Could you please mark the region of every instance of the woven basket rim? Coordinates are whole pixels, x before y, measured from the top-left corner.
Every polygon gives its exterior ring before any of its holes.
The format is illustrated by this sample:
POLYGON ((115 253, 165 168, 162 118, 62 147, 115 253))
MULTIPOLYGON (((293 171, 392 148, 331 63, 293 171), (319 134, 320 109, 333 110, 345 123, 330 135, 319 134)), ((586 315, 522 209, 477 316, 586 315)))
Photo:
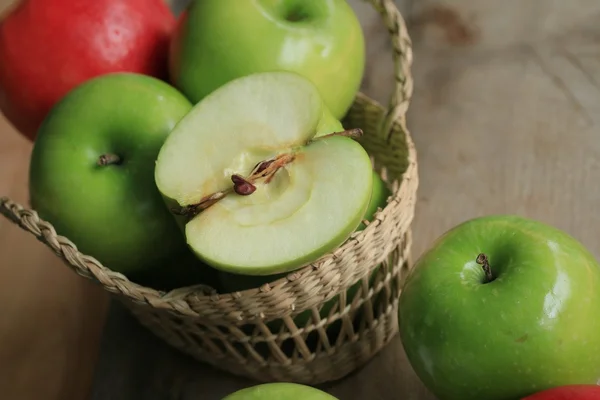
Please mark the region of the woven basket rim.
MULTIPOLYGON (((412 198, 403 198, 402 193, 415 193, 418 185, 417 158, 415 146, 409 131, 406 126, 406 112, 412 92, 412 76, 410 70, 412 62, 412 52, 409 38, 403 19, 394 3, 390 0, 369 0, 382 14, 386 15, 385 23, 393 38, 394 51, 393 55, 396 66, 396 90, 393 94, 388 109, 361 92, 357 93, 356 98, 370 103, 381 111, 382 115, 380 134, 383 135, 397 130, 402 133, 407 152, 406 156, 407 166, 400 179, 389 182, 392 193, 388 199, 386 206, 376 213, 364 230, 354 233, 337 249, 269 284, 272 288, 282 285, 291 280, 304 279, 311 275, 314 271, 335 261, 339 253, 361 241, 381 224, 386 222, 397 209, 411 206, 412 198)), ((228 302, 251 301, 258 298, 263 289, 254 288, 228 293, 218 293, 213 289, 204 285, 192 285, 167 291, 160 290, 131 281, 126 275, 112 270, 93 257, 79 251, 75 243, 64 236, 57 234, 52 224, 40 218, 37 212, 13 201, 4 196, 0 201, 0 212, 45 243, 67 261, 75 272, 102 285, 105 289, 135 303, 142 303, 158 309, 165 309, 180 315, 198 315, 190 308, 189 301, 203 298, 215 302, 228 302), (23 220, 24 216, 34 221, 34 226, 26 225, 23 220), (102 282, 109 281, 114 285, 110 287, 102 282)), ((340 289, 328 281, 322 288, 340 289)), ((363 276, 376 266, 375 263, 362 271, 363 276)), ((408 227, 415 216, 410 212, 408 227)), ((331 290, 331 298, 335 295, 336 290, 331 290)), ((379 262, 383 261, 386 255, 381 255, 379 262)))

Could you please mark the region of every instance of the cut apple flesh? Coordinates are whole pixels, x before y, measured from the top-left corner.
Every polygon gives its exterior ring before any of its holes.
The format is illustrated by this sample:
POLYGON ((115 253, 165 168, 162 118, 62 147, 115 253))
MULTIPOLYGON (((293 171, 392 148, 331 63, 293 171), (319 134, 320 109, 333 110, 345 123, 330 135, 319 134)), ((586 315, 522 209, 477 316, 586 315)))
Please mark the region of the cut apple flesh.
POLYGON ((156 168, 156 180, 158 188, 168 200, 187 208, 216 193, 227 191, 225 196, 190 218, 185 225, 185 233, 189 246, 203 260, 217 269, 247 275, 268 275, 287 272, 314 261, 343 243, 360 223, 370 201, 372 186, 372 166, 368 155, 362 146, 350 138, 339 136, 324 136, 322 129, 340 126, 331 120, 315 87, 303 77, 286 71, 251 75, 233 81, 217 90, 203 100, 180 122, 167 139, 159 155, 156 168), (250 195, 239 195, 232 191, 232 174, 248 178, 260 163, 278 158, 287 160, 268 177, 253 180, 254 190, 250 195))
POLYGON ((321 122, 324 107, 319 94, 310 82, 296 74, 275 72, 257 74, 231 81, 202 100, 176 126, 163 145, 159 154, 155 172, 157 186, 162 193, 182 206, 196 203, 206 196, 231 186, 231 175, 237 173, 245 175, 258 163, 305 143, 315 135, 315 130, 321 122))
POLYGON ((245 267, 249 275, 269 274, 287 271, 314 260, 344 242, 359 224, 369 202, 372 177, 369 169, 370 161, 361 146, 351 139, 340 137, 330 137, 314 143, 302 149, 292 163, 278 171, 271 182, 258 184, 255 192, 248 196, 231 194, 193 218, 186 226, 186 236, 191 247, 209 263, 225 270, 238 271, 245 267))

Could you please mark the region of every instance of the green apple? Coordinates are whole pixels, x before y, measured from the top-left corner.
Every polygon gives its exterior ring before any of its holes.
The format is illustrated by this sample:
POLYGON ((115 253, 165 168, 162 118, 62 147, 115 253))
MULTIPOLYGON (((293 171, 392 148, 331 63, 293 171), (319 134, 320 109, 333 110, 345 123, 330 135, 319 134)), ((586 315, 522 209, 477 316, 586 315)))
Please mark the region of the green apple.
POLYGON ((204 0, 191 2, 184 12, 172 39, 170 53, 170 80, 195 103, 199 101, 220 86, 233 79, 258 72, 289 71, 299 73, 312 81, 320 91, 325 102, 335 117, 339 119, 343 117, 353 102, 362 80, 365 63, 365 48, 364 33, 355 13, 346 0, 204 0))
POLYGON ((272 383, 261 384, 236 391, 221 400, 336 400, 338 399, 329 394, 313 387, 305 385, 293 383, 276 382, 272 383))
POLYGON ((187 243, 200 259, 216 269, 244 275, 270 275, 292 271, 319 258, 342 244, 359 225, 370 202, 372 187, 372 168, 368 153, 356 140, 336 133, 315 138, 318 129, 322 127, 325 106, 315 86, 301 75, 290 72, 268 72, 254 74, 233 80, 218 89, 196 105, 177 125, 166 140, 159 153, 155 170, 156 185, 168 203, 186 218, 184 229, 187 243))
POLYGON ((186 97, 173 87, 158 79, 135 73, 113 73, 88 80, 71 91, 52 109, 40 128, 31 157, 29 182, 31 203, 41 216, 53 224, 59 234, 64 235, 74 242, 81 251, 94 257, 112 270, 127 274, 156 267, 187 248, 184 238, 174 221, 154 183, 154 164, 160 148, 173 127, 193 107, 186 97))
POLYGON ((410 363, 425 385, 441 400, 493 400, 516 399, 550 387, 573 384, 595 384, 600 378, 600 268, 592 255, 575 239, 563 231, 540 222, 517 216, 494 215, 469 220, 446 232, 419 258, 404 284, 399 307, 400 335, 410 363))
MULTIPOLYGON (((387 204, 387 200, 391 193, 391 192, 385 183, 377 172, 373 170, 373 175, 372 196, 367 210, 364 217, 367 221, 372 222, 375 215, 379 210, 384 208, 387 204)), ((366 229, 366 225, 362 221, 357 230, 358 231, 366 229)))

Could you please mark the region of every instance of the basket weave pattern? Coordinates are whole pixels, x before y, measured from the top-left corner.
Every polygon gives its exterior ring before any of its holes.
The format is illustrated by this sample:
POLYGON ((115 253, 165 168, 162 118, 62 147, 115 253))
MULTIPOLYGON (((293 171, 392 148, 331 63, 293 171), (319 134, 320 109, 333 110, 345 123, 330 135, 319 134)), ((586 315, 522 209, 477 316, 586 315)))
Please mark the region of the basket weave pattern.
POLYGON ((221 293, 201 285, 177 289, 166 293, 132 282, 122 274, 112 271, 97 260, 78 251, 76 245, 56 232, 50 223, 41 219, 36 212, 6 198, 0 199, 0 212, 49 247, 79 275, 97 282, 119 299, 141 323, 169 344, 202 361, 232 373, 263 381, 293 381, 311 385, 341 378, 365 364, 394 337, 398 330, 397 305, 402 279, 410 266, 411 230, 418 184, 416 152, 405 124, 405 116, 412 91, 410 68, 412 60, 411 45, 403 20, 392 0, 369 0, 380 13, 392 40, 395 69, 395 88, 387 110, 360 92, 343 123, 345 127, 362 129, 365 135, 359 140, 372 157, 375 168, 390 187, 392 194, 386 207, 377 214, 364 230, 354 234, 337 250, 279 280, 243 292, 221 293), (306 310, 312 311, 312 319, 297 327, 294 317, 306 310), (334 298, 334 305, 324 316, 319 313, 324 303, 334 298), (346 291, 358 281, 361 285, 351 298, 346 291))

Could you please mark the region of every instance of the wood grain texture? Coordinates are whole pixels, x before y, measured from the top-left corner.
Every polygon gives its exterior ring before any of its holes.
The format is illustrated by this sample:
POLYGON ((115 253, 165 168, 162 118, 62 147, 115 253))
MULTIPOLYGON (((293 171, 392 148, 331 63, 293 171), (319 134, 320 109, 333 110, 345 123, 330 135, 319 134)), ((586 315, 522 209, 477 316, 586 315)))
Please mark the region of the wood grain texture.
MULTIPOLYGON (((2 217, 0 221, 0 302, 2 309, 0 320, 0 391, 2 398, 25 400, 80 400, 87 397, 90 389, 108 302, 108 295, 98 287, 80 278, 63 265, 48 248, 2 217)), ((6 195, 25 204, 27 200, 27 175, 31 144, 21 137, 0 117, 0 196, 6 195)))
MULTIPOLYGON (((441 233, 466 219, 491 213, 513 213, 539 219, 572 233, 600 258, 600 214, 595 212, 600 196, 600 137, 597 131, 600 117, 600 29, 596 21, 600 13, 600 3, 590 0, 559 2, 549 0, 463 1, 397 0, 409 23, 414 45, 415 91, 408 122, 419 152, 420 188, 414 230, 414 256, 418 256, 441 233)), ((0 300, 7 310, 0 319, 0 365, 12 365, 8 376, 0 376, 0 389, 6 398, 83 399, 84 390, 75 388, 74 382, 86 382, 93 363, 94 342, 102 314, 103 295, 59 264, 50 253, 8 223, 0 220, 0 270, 2 274, 0 300)), ((117 304, 113 304, 103 333, 101 354, 93 379, 92 400, 219 400, 226 394, 254 383, 206 367, 171 349, 139 325, 117 304)), ((367 399, 434 400, 411 371, 398 338, 366 367, 345 379, 322 387, 342 400, 367 399)), ((391 69, 388 38, 370 6, 358 0, 349 0, 360 16, 368 38, 368 66, 362 89, 380 102, 388 100, 391 69)), ((25 202, 28 145, 4 124, 0 128, 0 192, 25 202)))

